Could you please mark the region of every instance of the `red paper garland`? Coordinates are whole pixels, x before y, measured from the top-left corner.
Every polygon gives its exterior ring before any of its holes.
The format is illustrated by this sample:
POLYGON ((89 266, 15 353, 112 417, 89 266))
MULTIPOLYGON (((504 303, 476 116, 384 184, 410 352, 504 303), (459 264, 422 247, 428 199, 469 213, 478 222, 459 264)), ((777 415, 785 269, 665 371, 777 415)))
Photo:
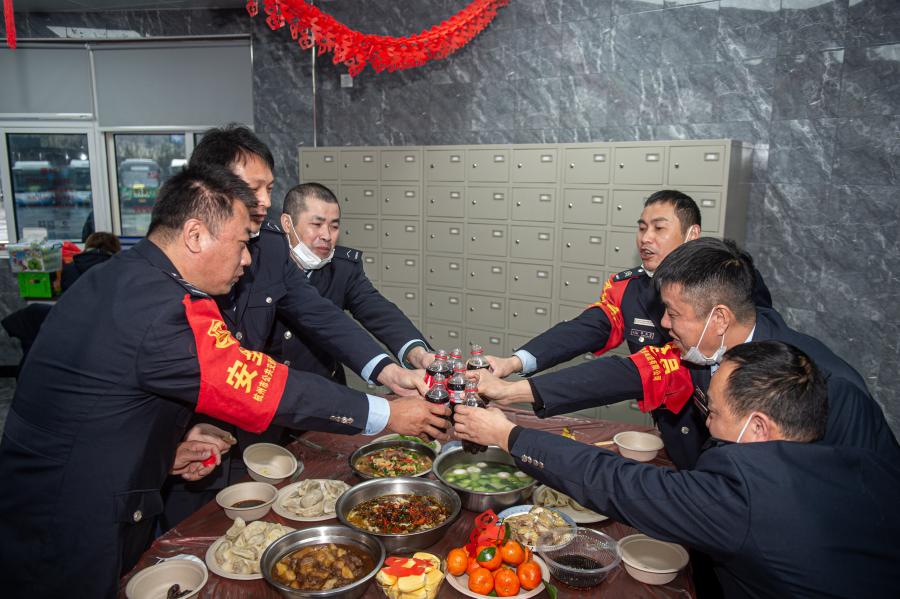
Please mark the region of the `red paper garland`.
MULTIPOLYGON (((334 53, 333 63, 347 65, 350 76, 356 76, 369 64, 376 72, 401 70, 423 65, 428 61, 442 59, 463 47, 490 24, 499 9, 508 4, 509 0, 475 0, 447 20, 419 34, 401 38, 360 33, 351 29, 303 0, 263 0, 267 24, 273 31, 288 25, 292 36, 302 48, 309 49, 315 43, 319 55, 329 51, 334 53)), ((259 13, 259 0, 248 0, 246 8, 251 17, 259 13)))

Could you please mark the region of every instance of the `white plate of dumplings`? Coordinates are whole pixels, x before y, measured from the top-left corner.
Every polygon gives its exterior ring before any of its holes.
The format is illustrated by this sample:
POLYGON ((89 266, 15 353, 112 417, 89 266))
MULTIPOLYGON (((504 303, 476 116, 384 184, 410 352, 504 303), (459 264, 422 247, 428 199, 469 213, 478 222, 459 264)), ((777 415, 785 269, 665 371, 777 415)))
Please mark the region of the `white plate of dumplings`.
POLYGON ((606 516, 583 507, 568 496, 544 485, 539 485, 533 493, 532 500, 535 505, 552 508, 568 516, 577 524, 586 524, 599 522, 609 518, 606 516))
POLYGON ((222 577, 239 580, 263 579, 260 569, 260 558, 264 550, 273 542, 295 529, 276 523, 258 520, 247 524, 239 516, 223 537, 216 540, 208 549, 205 556, 205 562, 210 571, 222 577))
POLYGON ((304 522, 316 522, 336 518, 335 505, 337 500, 350 486, 343 481, 323 479, 307 479, 284 487, 279 492, 273 506, 275 513, 289 520, 304 522))

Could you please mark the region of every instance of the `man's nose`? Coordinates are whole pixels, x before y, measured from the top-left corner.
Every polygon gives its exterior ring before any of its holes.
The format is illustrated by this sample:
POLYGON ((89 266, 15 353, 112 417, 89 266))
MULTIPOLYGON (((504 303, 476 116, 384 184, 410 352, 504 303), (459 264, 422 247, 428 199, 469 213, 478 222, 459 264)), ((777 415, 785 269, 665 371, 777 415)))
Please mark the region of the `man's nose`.
POLYGON ((251 263, 251 256, 248 248, 246 246, 242 249, 241 256, 241 261, 240 263, 242 267, 248 267, 251 263))
POLYGON ((665 310, 662 318, 661 321, 661 326, 665 329, 670 329, 671 327, 671 322, 668 316, 667 310, 666 312, 665 310))

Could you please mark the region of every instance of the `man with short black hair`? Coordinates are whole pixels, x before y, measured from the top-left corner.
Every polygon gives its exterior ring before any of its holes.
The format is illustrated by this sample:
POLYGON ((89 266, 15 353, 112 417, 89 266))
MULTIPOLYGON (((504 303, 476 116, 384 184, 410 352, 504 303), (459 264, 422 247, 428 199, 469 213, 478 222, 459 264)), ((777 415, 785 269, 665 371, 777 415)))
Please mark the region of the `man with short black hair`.
POLYGON ((670 456, 678 468, 693 468, 708 435, 703 420, 690 399, 695 389, 707 390, 710 378, 726 349, 751 341, 777 340, 793 344, 808 354, 827 377, 829 408, 828 428, 822 443, 873 450, 900 457, 900 448, 881 411, 859 374, 818 340, 789 328, 776 310, 755 305, 751 297, 756 273, 751 256, 739 249, 734 242, 707 237, 688 242, 671 252, 656 271, 654 279, 666 309, 661 323, 674 341, 661 347, 645 347, 628 358, 608 357, 560 371, 530 378, 525 384, 497 384, 487 374, 485 395, 499 404, 530 402, 538 415, 543 417, 636 397, 643 410, 664 410, 671 414, 694 413, 700 432, 692 445, 680 441, 676 432, 660 428, 670 456))
POLYGON ((120 575, 132 567, 149 543, 156 517, 162 510, 161 487, 171 469, 185 466, 172 460, 194 410, 257 433, 273 423, 286 427, 349 434, 377 434, 385 423, 372 415, 381 401, 388 410, 387 427, 408 434, 424 434, 444 427, 443 414, 418 396, 389 402, 349 389, 312 374, 293 371, 261 352, 248 350, 229 332, 211 295, 227 294, 249 264, 250 213, 257 200, 245 183, 225 168, 194 166, 171 178, 161 189, 147 238, 101 267, 88 271, 51 311, 23 367, 0 443, 0 480, 7 482, 0 496, 0 574, 6 597, 114 597, 120 575))
POLYGON ((708 428, 717 442, 701 455, 695 469, 681 472, 629 460, 614 453, 548 432, 514 426, 500 410, 457 407, 454 420, 458 436, 471 442, 499 445, 513 455, 520 469, 579 503, 632 526, 654 538, 683 544, 710 555, 726 597, 890 597, 900 585, 900 544, 900 518, 895 507, 900 503, 900 469, 896 456, 854 446, 837 447, 815 442, 825 433, 830 401, 823 375, 806 353, 778 340, 737 344, 726 352, 706 394, 697 397, 708 413, 708 428))

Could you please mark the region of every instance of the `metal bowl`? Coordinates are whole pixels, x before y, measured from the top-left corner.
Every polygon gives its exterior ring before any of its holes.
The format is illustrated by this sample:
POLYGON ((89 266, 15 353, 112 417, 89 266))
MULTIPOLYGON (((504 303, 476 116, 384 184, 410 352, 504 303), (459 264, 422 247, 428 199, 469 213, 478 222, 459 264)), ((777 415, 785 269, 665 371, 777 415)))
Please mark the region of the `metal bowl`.
POLYGON ((389 553, 400 553, 414 551, 429 547, 442 539, 446 531, 461 513, 461 503, 458 495, 446 487, 434 481, 418 478, 399 477, 368 480, 352 487, 339 498, 335 507, 336 514, 341 523, 356 530, 360 530, 350 523, 347 518, 350 511, 359 504, 368 500, 387 495, 397 495, 414 494, 430 496, 440 501, 450 509, 450 514, 444 522, 430 530, 406 534, 395 534, 363 532, 379 539, 389 553))
MULTIPOLYGON (((354 473, 361 478, 368 479, 385 478, 364 473, 357 469, 356 463, 359 458, 365 455, 379 450, 391 448, 402 448, 426 457, 430 458, 433 464, 436 457, 435 451, 431 448, 423 444, 412 441, 402 440, 385 440, 369 444, 361 447, 351 454, 349 460, 349 464, 354 473)), ((429 468, 423 472, 409 476, 419 477, 426 476, 433 468, 429 468)))
POLYGON ((462 465, 468 465, 480 462, 492 462, 516 467, 514 458, 497 446, 489 446, 486 451, 475 454, 466 453, 461 447, 443 452, 435 461, 433 465, 433 472, 440 481, 458 493, 465 509, 479 513, 489 509, 496 511, 524 503, 531 495, 538 481, 533 480, 522 488, 510 491, 487 492, 471 491, 447 482, 442 474, 447 470, 462 465))
POLYGON ((271 585, 284 597, 311 599, 356 599, 364 594, 370 582, 382 566, 386 555, 385 548, 378 539, 346 526, 330 525, 294 531, 280 538, 266 548, 260 559, 260 566, 263 577, 271 585), (285 556, 303 547, 325 543, 332 543, 356 546, 370 555, 375 563, 374 568, 363 577, 347 586, 323 591, 305 591, 291 588, 276 581, 272 575, 272 571, 276 563, 285 556))

